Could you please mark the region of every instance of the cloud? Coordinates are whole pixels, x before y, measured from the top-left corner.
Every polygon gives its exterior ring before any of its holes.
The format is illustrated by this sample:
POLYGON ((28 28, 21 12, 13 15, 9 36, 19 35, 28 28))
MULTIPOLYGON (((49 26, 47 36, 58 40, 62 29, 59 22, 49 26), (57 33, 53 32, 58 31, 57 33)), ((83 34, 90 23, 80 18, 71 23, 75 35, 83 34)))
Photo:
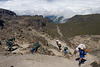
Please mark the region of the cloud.
POLYGON ((0 8, 2 8, 14 11, 16 13, 19 15, 36 15, 36 14, 45 16, 52 15, 60 16, 64 16, 64 18, 69 18, 77 14, 81 15, 90 14, 96 13, 100 13, 100 0, 21 0, 23 1, 19 0, 0 0, 0 8))

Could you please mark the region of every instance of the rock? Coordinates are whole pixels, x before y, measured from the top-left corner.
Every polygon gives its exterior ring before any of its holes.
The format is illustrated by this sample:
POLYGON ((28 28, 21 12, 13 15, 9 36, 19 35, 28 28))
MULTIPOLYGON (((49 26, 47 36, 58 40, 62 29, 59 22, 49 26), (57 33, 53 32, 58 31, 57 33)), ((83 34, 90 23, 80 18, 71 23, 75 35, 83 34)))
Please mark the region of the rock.
POLYGON ((100 67, 100 63, 99 65, 95 60, 92 64, 91 62, 92 67, 100 67))

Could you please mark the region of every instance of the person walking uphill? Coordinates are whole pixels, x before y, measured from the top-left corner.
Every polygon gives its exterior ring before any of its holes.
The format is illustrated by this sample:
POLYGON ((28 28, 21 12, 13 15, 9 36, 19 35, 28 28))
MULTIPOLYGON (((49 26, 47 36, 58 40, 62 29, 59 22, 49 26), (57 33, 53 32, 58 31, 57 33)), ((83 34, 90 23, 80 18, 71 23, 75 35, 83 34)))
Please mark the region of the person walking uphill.
POLYGON ((61 42, 58 43, 59 50, 61 50, 61 42))
POLYGON ((82 61, 86 54, 86 50, 85 52, 86 48, 85 44, 79 44, 75 51, 74 52, 75 56, 78 51, 79 51, 79 67, 81 65, 82 61))
POLYGON ((64 54, 65 56, 68 52, 68 47, 64 47, 64 54))
POLYGON ((79 48, 80 57, 79 60, 79 67, 81 65, 82 61, 86 54, 86 53, 85 49, 83 49, 79 48))
POLYGON ((56 40, 57 46, 59 41, 60 40, 56 40))

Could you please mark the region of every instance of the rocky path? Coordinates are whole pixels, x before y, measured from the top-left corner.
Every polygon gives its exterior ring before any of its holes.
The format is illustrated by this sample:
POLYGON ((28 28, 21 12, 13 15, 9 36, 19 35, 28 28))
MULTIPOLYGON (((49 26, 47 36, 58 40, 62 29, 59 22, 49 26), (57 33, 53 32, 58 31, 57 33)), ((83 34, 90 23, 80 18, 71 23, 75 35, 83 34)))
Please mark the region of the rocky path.
MULTIPOLYGON (((78 61, 74 60, 78 57, 73 57, 72 59, 62 58, 64 57, 51 56, 47 55, 35 54, 26 54, 28 55, 24 55, 12 56, 4 56, 0 57, 0 67, 12 67, 10 66, 19 67, 79 67, 78 65, 78 61)), ((88 54, 85 59, 87 60, 83 65, 82 63, 80 67, 90 67, 92 66, 90 65, 94 60, 93 61, 94 58, 90 55, 88 54)))
POLYGON ((16 56, 4 57, 0 58, 0 67, 12 67, 10 66, 19 67, 78 67, 77 62, 74 62, 68 59, 60 57, 53 56, 43 55, 37 54, 33 54, 35 55, 22 55, 16 56))
MULTIPOLYGON (((35 30, 33 30, 33 34, 41 36, 45 38, 48 42, 48 44, 52 44, 54 46, 58 48, 57 44, 56 43, 56 39, 52 39, 49 35, 49 37, 45 34, 41 34, 41 33, 35 30), (35 33, 34 34, 34 32, 35 32, 35 33)), ((67 45, 67 44, 61 41, 60 41, 62 46, 62 50, 65 49, 63 48, 67 46, 69 49, 70 52, 73 53, 75 51, 69 47, 67 45)), ((59 56, 62 56, 62 53, 56 50, 52 49, 49 50, 53 51, 54 54, 55 52, 55 56, 57 53, 57 57, 59 52, 59 56)))
POLYGON ((58 32, 61 37, 63 36, 59 28, 60 27, 56 25, 57 29, 58 32))

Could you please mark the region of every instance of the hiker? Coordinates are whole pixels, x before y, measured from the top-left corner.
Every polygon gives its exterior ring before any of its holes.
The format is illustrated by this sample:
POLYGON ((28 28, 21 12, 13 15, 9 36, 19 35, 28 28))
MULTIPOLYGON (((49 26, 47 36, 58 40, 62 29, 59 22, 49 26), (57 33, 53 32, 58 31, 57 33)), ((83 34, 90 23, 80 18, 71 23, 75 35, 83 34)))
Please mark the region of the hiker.
POLYGON ((56 40, 57 46, 59 41, 60 40, 56 40))
POLYGON ((79 51, 79 67, 81 65, 82 61, 86 54, 86 50, 85 52, 86 48, 85 44, 79 44, 75 51, 74 52, 75 56, 78 51, 79 51))
POLYGON ((38 52, 37 51, 40 46, 39 42, 38 42, 34 44, 33 43, 34 52, 38 52))
POLYGON ((66 55, 68 52, 68 47, 64 47, 64 54, 66 55))
POLYGON ((8 47, 8 51, 11 51, 12 49, 13 44, 12 41, 8 41, 6 42, 8 47))
POLYGON ((84 58, 86 54, 86 53, 85 49, 78 48, 79 50, 80 55, 79 62, 79 67, 81 65, 83 57, 84 58))
POLYGON ((59 50, 61 50, 61 42, 58 43, 59 50))

